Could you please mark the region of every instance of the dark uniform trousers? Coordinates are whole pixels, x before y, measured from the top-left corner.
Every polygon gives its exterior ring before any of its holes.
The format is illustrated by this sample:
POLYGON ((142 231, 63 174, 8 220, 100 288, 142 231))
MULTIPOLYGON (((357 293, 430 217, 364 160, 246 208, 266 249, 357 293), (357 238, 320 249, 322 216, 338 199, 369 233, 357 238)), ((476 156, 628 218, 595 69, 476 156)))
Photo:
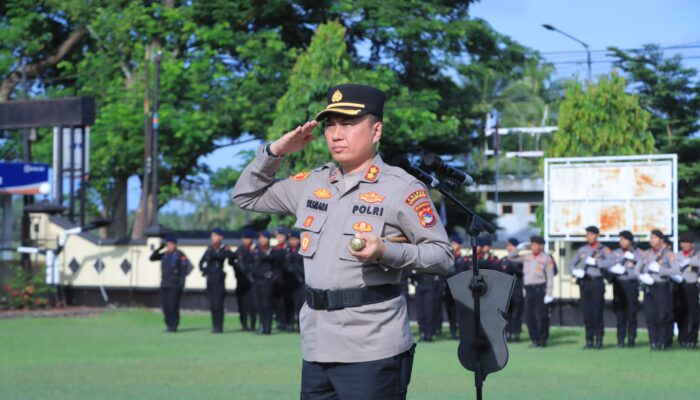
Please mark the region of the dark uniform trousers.
POLYGON ((180 300, 183 289, 182 286, 175 286, 171 287, 160 287, 160 294, 162 309, 166 326, 171 329, 175 330, 179 324, 180 316, 180 300))
POLYGON ((215 331, 223 331, 224 311, 225 287, 225 281, 223 279, 207 279, 206 293, 209 302, 213 329, 215 331))
POLYGON ((301 400, 328 400, 335 399, 339 400, 370 399, 394 400, 405 399, 411 375, 415 348, 415 343, 412 348, 405 352, 392 357, 373 361, 352 363, 323 363, 302 361, 301 400))
POLYGON ((617 329, 617 334, 618 342, 623 342, 627 337, 632 343, 636 339, 637 333, 637 314, 639 310, 639 287, 636 280, 615 280, 613 283, 613 309, 616 315, 617 329))
POLYGON ((523 282, 522 278, 516 278, 512 296, 509 305, 507 315, 508 323, 507 332, 512 335, 520 335, 522 328, 522 320, 524 308, 523 286, 523 282))
POLYGON ((257 305, 260 318, 260 331, 267 334, 271 333, 273 312, 274 305, 273 302, 273 283, 271 279, 256 277, 254 285, 255 299, 257 305))
POLYGON ((449 325, 450 333, 452 337, 456 337, 457 333, 457 319, 456 304, 452 295, 449 289, 446 284, 443 287, 443 300, 448 321, 449 325))
POLYGON ((548 306, 544 303, 544 299, 546 292, 546 284, 540 284, 536 285, 529 285, 525 286, 525 307, 526 321, 530 337, 534 343, 543 344, 548 339, 549 323, 549 313, 548 306))
POLYGON ((424 282, 417 285, 415 293, 415 300, 417 312, 417 320, 421 337, 432 337, 439 328, 436 320, 435 315, 441 312, 441 306, 442 284, 440 280, 429 282, 424 282))
POLYGON ((699 294, 698 284, 683 282, 678 289, 681 295, 681 312, 679 320, 679 330, 678 341, 682 343, 697 343, 698 339, 698 332, 700 313, 698 300, 699 294))
POLYGON ((645 288, 644 303, 644 311, 648 329, 650 343, 655 344, 666 344, 672 337, 673 332, 671 328, 672 314, 672 305, 671 288, 669 282, 657 282, 652 285, 645 288))
POLYGON ((236 295, 238 304, 240 324, 245 329, 255 330, 256 327, 257 311, 253 288, 252 287, 236 288, 236 295))
POLYGON ((605 283, 603 277, 593 278, 586 276, 581 282, 581 307, 583 315, 583 320, 585 328, 586 340, 591 341, 595 338, 602 338, 604 333, 604 321, 603 317, 604 307, 604 303, 605 283))

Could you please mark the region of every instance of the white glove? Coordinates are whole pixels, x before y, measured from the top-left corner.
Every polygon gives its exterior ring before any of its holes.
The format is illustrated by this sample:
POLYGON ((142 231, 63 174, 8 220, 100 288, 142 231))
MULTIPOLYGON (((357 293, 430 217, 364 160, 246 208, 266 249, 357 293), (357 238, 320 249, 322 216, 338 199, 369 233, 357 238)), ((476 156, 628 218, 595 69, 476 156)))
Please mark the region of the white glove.
POLYGON ((580 279, 584 277, 585 275, 585 271, 582 269, 575 269, 571 272, 573 276, 580 279))
POLYGON ((618 263, 619 264, 613 265, 615 266, 610 267, 609 271, 614 274, 619 275, 621 275, 625 273, 625 267, 618 263))
POLYGON ((678 283, 682 283, 683 281, 683 277, 680 275, 671 275, 670 277, 673 282, 678 283))
POLYGON ((588 256, 590 257, 587 257, 585 263, 590 266, 595 266, 596 264, 596 259, 592 257, 588 256))
POLYGON ((681 267, 685 267, 685 266, 689 265, 690 262, 690 258, 687 258, 683 259, 683 260, 680 265, 681 267))
POLYGON ((632 252, 628 251, 627 250, 624 254, 624 257, 625 259, 633 261, 635 258, 634 254, 632 252))
POLYGON ((654 284, 654 281, 652 277, 647 273, 640 275, 639 280, 643 283, 650 286, 654 284))
POLYGON ((648 269, 651 272, 657 273, 660 271, 660 267, 658 263, 655 261, 651 263, 650 262, 648 269))
POLYGON ((548 295, 545 295, 544 300, 544 304, 548 304, 552 302, 553 301, 553 297, 548 295))

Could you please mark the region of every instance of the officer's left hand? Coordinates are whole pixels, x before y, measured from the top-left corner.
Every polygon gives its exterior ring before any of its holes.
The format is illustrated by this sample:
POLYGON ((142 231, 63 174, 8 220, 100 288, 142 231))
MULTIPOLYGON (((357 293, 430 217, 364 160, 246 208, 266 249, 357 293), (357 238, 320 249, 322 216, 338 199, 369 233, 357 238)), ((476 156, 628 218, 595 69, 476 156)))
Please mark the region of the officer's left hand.
POLYGON ((365 248, 358 252, 350 249, 350 254, 357 258, 360 261, 364 263, 371 263, 375 262, 382 257, 386 249, 386 245, 382 239, 376 236, 368 234, 360 233, 357 236, 363 239, 366 243, 365 248))

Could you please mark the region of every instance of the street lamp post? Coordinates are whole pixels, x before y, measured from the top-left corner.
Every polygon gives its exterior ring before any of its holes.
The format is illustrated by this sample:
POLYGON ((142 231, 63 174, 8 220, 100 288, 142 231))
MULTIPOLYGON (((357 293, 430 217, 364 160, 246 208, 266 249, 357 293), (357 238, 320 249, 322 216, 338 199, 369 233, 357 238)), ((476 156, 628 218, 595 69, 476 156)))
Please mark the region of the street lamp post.
POLYGON ((577 42, 582 45, 585 49, 587 53, 588 78, 589 83, 592 79, 591 56, 589 45, 577 38, 571 35, 564 32, 550 24, 542 24, 543 27, 548 30, 557 32, 577 42))

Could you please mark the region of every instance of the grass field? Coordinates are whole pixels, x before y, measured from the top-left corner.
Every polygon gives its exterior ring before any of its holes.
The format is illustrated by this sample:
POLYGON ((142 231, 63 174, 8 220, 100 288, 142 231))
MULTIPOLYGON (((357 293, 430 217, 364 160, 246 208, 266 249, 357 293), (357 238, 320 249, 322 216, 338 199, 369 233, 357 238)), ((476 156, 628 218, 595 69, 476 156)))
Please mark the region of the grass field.
MULTIPOLYGON (((157 312, 149 310, 125 310, 106 313, 97 317, 48 319, 23 318, 0 321, 0 399, 297 399, 300 375, 300 346, 297 334, 281 333, 263 337, 241 332, 235 314, 227 315, 225 335, 211 335, 208 314, 183 314, 180 334, 163 334, 162 316, 157 312)), ((553 329, 551 346, 545 349, 529 349, 526 343, 511 344, 510 362, 504 370, 487 378, 484 399, 700 399, 700 351, 690 352, 677 349, 661 353, 648 351, 644 334, 637 349, 617 349, 610 343, 601 351, 582 351, 582 330, 553 329)), ((409 399, 473 399, 473 376, 459 365, 456 356, 457 341, 443 340, 418 346, 409 393, 409 399)), ((612 342, 613 332, 607 332, 608 342, 612 342)))

